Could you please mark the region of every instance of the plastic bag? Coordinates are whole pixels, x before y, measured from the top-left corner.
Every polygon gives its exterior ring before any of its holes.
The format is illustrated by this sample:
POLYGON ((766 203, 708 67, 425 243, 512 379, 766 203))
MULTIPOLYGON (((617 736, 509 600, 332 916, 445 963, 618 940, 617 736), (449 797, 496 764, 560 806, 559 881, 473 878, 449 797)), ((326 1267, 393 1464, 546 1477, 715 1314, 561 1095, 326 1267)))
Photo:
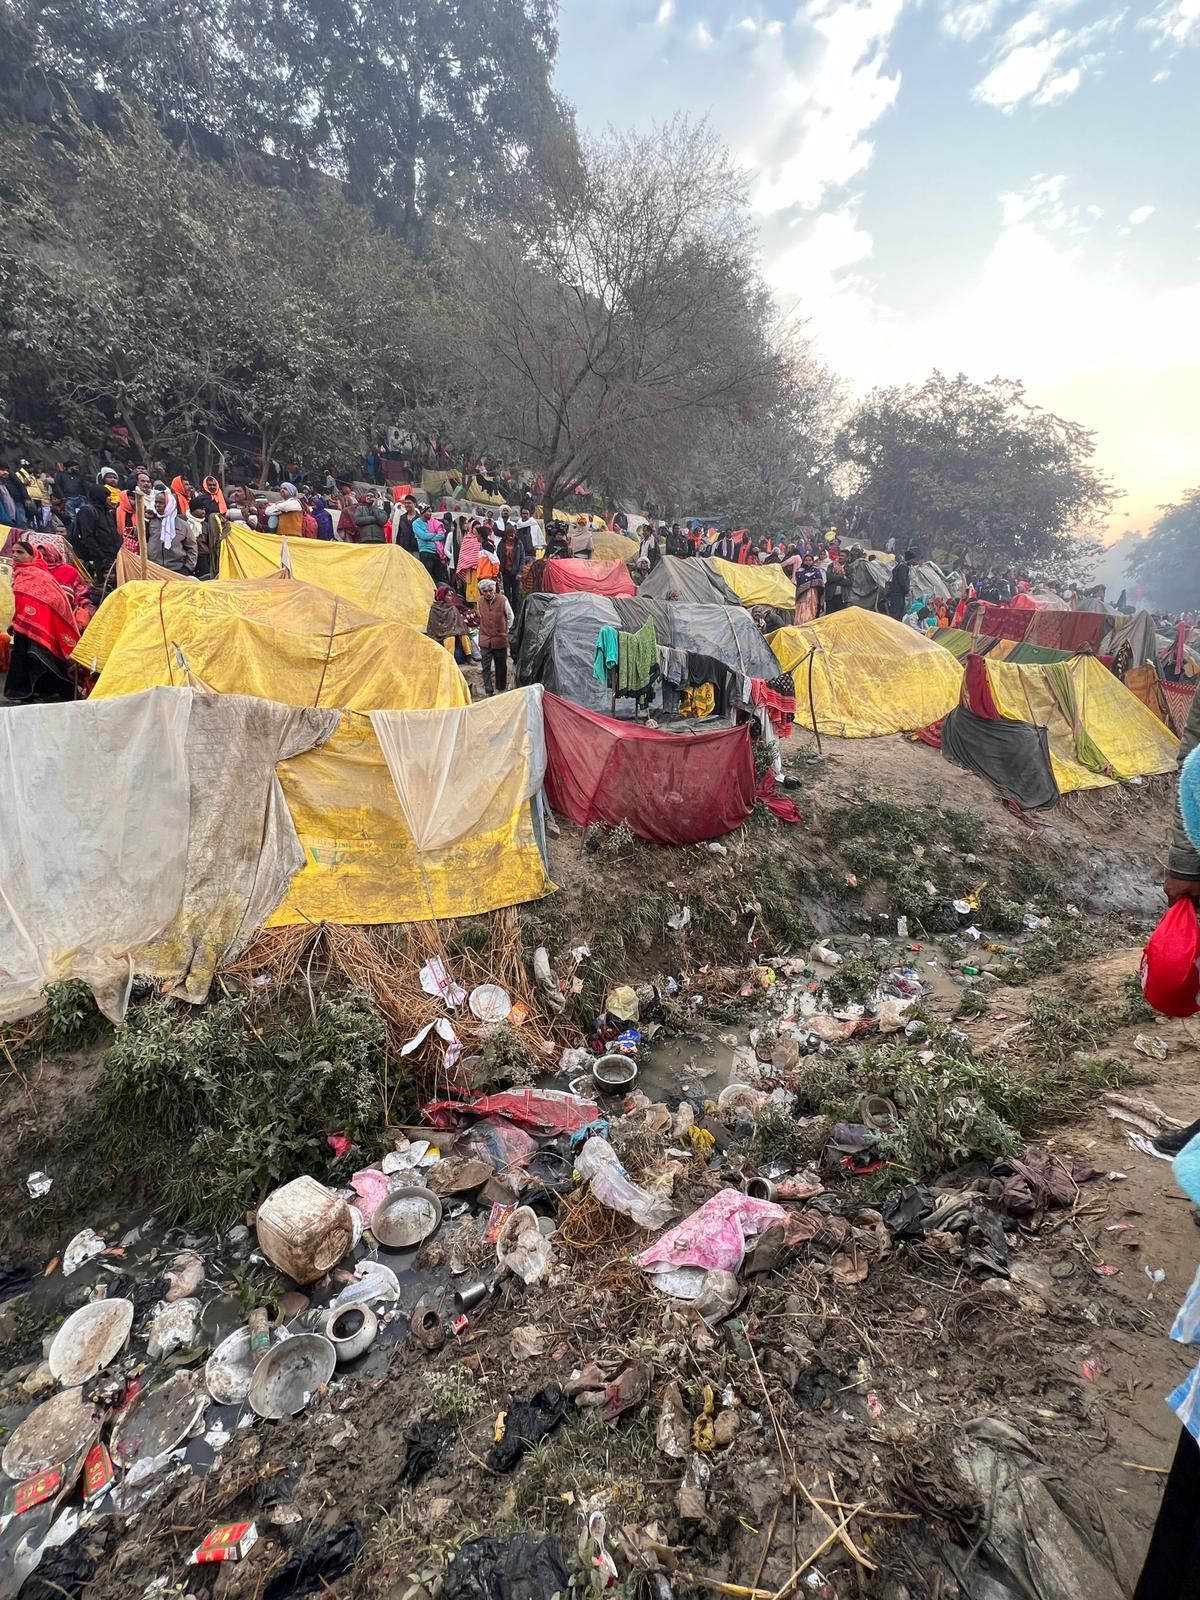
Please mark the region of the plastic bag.
POLYGON ((667 1201, 650 1194, 631 1181, 609 1142, 598 1135, 589 1138, 575 1159, 575 1171, 580 1178, 590 1183, 594 1195, 606 1206, 630 1218, 640 1227, 656 1230, 676 1218, 677 1209, 667 1201))
POLYGON ((1200 926, 1195 903, 1190 897, 1183 897, 1169 907, 1145 946, 1140 971, 1142 992, 1148 1004, 1161 1014, 1179 1018, 1195 1015, 1200 1009, 1200 926))

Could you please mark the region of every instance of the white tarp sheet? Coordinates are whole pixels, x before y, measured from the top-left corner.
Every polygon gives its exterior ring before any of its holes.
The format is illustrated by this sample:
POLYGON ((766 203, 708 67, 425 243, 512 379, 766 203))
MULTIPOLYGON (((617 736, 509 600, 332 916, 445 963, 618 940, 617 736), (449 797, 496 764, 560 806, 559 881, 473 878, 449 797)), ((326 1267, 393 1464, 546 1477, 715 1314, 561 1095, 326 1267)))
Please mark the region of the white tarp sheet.
POLYGON ((542 687, 539 683, 466 706, 425 710, 371 711, 370 722, 386 759, 405 822, 418 852, 445 850, 464 837, 497 829, 542 787, 547 763, 542 711, 542 687))
POLYGON ((273 908, 303 857, 279 790, 273 764, 323 741, 336 723, 337 712, 300 710, 240 696, 209 696, 187 689, 154 688, 135 695, 72 704, 19 707, 0 713, 0 1021, 24 1016, 40 1008, 44 985, 68 977, 87 982, 107 1016, 120 1020, 135 971, 180 982, 187 999, 203 1000, 216 962, 273 908))

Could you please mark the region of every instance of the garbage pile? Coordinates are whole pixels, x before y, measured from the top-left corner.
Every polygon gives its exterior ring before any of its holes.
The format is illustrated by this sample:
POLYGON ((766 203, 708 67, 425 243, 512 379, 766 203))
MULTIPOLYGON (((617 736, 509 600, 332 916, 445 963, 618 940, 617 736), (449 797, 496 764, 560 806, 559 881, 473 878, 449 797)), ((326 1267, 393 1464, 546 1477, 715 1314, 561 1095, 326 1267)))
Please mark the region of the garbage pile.
MULTIPOLYGON (((833 980, 847 955, 821 942, 804 956, 609 992, 585 1048, 565 1048, 549 1082, 488 1093, 446 1092, 421 1107, 421 1123, 389 1130, 387 1149, 360 1150, 335 1130, 327 1139, 349 1174, 341 1189, 302 1175, 271 1193, 217 1245, 167 1235, 136 1274, 137 1233, 111 1244, 102 1230, 82 1229, 46 1269, 68 1287, 43 1360, 7 1374, 0 1389, 0 1424, 8 1429, 0 1464, 11 1484, 0 1509, 0 1557, 14 1576, 1 1600, 46 1562, 53 1571, 89 1529, 112 1517, 127 1529, 174 1482, 212 1470, 237 1434, 305 1416, 342 1438, 353 1435, 354 1378, 386 1379, 400 1351, 409 1365, 466 1347, 503 1310, 507 1348, 528 1369, 550 1355, 551 1308, 574 1291, 592 1250, 622 1261, 699 1351, 719 1340, 744 1362, 753 1359, 742 1316, 756 1280, 799 1267, 810 1287, 854 1288, 892 1253, 914 1248, 954 1265, 966 1281, 1037 1305, 1014 1265, 1027 1241, 1017 1224, 1073 1203, 1091 1168, 1035 1149, 918 1179, 892 1165, 893 1140, 920 1105, 862 1089, 844 1118, 800 1103, 815 1064, 845 1061, 851 1039, 933 1063, 937 1050, 917 1009, 929 988, 929 965, 886 965, 861 1000, 847 999, 833 980), (746 1041, 727 1035, 734 1071, 720 1086, 688 1070, 658 1099, 643 1088, 666 1000, 694 1011, 693 999, 725 990, 760 1002, 746 1041)), ((575 1412, 596 1411, 609 1427, 638 1412, 653 1417, 657 1450, 678 1467, 675 1507, 683 1524, 709 1518, 712 1452, 732 1447, 747 1413, 735 1386, 708 1388, 686 1405, 679 1383, 662 1384, 643 1353, 599 1351, 553 1381, 529 1382, 495 1414, 483 1470, 508 1475, 575 1412)), ((348 1570, 362 1550, 362 1529, 350 1518, 296 1550, 279 1520, 214 1521, 185 1561, 262 1563, 268 1597, 314 1592, 348 1570)), ((445 1594, 488 1595, 506 1562, 556 1580, 564 1561, 556 1541, 521 1535, 511 1542, 476 1540, 460 1548, 445 1579, 445 1594)), ((450 1432, 437 1415, 414 1413, 399 1428, 398 1477, 411 1486, 431 1472, 450 1432)), ((598 1571, 616 1573, 599 1511, 586 1507, 583 1540, 598 1571)), ((458 1059, 454 1030, 435 1021, 411 1044, 458 1059)), ((165 1559, 161 1593, 179 1576, 165 1559)))

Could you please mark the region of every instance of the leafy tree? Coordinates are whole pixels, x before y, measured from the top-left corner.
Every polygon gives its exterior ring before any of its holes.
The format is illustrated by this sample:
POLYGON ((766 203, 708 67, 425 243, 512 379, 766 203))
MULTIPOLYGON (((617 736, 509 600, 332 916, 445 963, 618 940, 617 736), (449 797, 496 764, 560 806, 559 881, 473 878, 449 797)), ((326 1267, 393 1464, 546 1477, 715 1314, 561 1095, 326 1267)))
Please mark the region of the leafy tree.
POLYGON ((1102 527, 1116 492, 1110 481, 1093 466, 1094 436, 1082 427, 1029 403, 1019 382, 999 379, 977 384, 961 374, 951 379, 936 371, 922 385, 876 390, 856 411, 838 436, 838 456, 854 472, 854 508, 866 517, 876 543, 894 535, 899 546, 911 542, 924 552, 969 553, 977 566, 995 566, 1051 575, 1076 573, 1087 562, 1089 541, 1081 537, 1102 527))
MULTIPOLYGON (((503 216, 513 190, 537 181, 544 145, 573 141, 573 116, 551 87, 558 41, 554 0, 352 0, 212 0, 195 7, 178 0, 6 0, 0 35, 7 59, 34 62, 47 77, 37 96, 49 108, 67 87, 87 120, 103 120, 107 95, 141 99, 173 141, 204 157, 239 161, 247 171, 303 184, 319 173, 344 182, 349 198, 372 209, 375 218, 416 243, 425 220, 448 215, 503 216)), ((33 96, 25 85, 17 94, 27 113, 33 96)))
POLYGON ((543 474, 547 516, 571 483, 585 481, 614 493, 637 490, 670 500, 683 483, 700 428, 749 419, 778 393, 781 360, 769 341, 770 301, 755 274, 743 180, 708 129, 678 120, 646 137, 615 135, 585 148, 581 164, 565 158, 551 174, 545 199, 516 213, 510 226, 460 241, 454 262, 460 297, 452 310, 467 418, 477 435, 543 474))
POLYGON ((128 113, 112 135, 66 120, 53 140, 26 126, 0 126, 0 202, 29 232, 0 235, 0 376, 10 397, 13 427, 102 445, 113 422, 125 424, 137 457, 188 459, 200 434, 250 436, 264 453, 317 460, 356 456, 372 424, 395 415, 417 386, 430 281, 403 245, 325 181, 303 198, 249 184, 221 166, 175 149, 148 114, 128 113))
POLYGON ((1200 610, 1200 487, 1192 489, 1179 503, 1163 506, 1147 538, 1139 543, 1129 558, 1127 568, 1135 584, 1146 590, 1152 605, 1176 613, 1185 609, 1200 610))

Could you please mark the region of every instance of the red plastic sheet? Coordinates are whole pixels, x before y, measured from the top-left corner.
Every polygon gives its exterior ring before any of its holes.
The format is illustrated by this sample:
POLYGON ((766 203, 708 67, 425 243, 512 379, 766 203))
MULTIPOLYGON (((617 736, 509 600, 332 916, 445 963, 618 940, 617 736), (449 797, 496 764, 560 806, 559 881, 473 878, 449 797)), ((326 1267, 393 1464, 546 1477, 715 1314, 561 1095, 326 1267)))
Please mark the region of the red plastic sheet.
POLYGON ((536 562, 533 568, 533 586, 536 591, 555 593, 582 592, 613 597, 633 597, 638 592, 626 565, 618 560, 602 561, 573 558, 555 558, 536 562))
POLYGON ((752 811, 755 795, 754 764, 748 726, 692 734, 663 732, 613 720, 547 693, 542 701, 547 750, 545 790, 552 807, 583 827, 597 822, 614 827, 627 820, 636 837, 655 843, 680 845, 716 839, 740 826, 752 811))
POLYGON ((449 1128, 454 1125, 456 1113, 469 1113, 482 1117, 498 1117, 541 1136, 574 1132, 596 1120, 600 1113, 596 1103, 561 1091, 543 1091, 526 1089, 481 1096, 468 1101, 444 1100, 431 1102, 423 1108, 423 1113, 434 1128, 449 1128))
POLYGON ((1112 620, 1104 613, 1049 610, 1032 610, 1025 606, 1000 606, 983 603, 972 622, 983 634, 1000 639, 1011 639, 1060 650, 1077 651, 1086 647, 1096 651, 1112 620))

